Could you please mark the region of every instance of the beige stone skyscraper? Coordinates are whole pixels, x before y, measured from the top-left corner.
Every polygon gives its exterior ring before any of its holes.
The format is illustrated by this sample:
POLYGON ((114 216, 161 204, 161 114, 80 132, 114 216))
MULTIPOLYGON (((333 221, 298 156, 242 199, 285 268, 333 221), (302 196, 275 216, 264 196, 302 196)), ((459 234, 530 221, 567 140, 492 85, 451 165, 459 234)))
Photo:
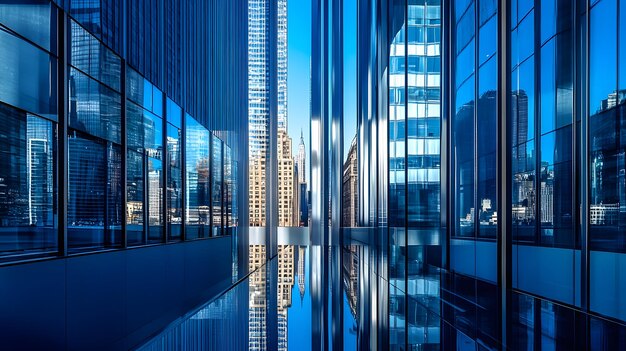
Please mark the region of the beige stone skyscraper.
MULTIPOLYGON (((298 201, 297 186, 298 182, 294 159, 291 154, 292 140, 285 131, 280 130, 278 134, 278 202, 279 226, 298 226, 298 201)), ((265 178, 266 161, 265 157, 259 157, 250 159, 249 182, 249 192, 250 196, 249 201, 250 226, 265 226, 265 201, 266 197, 265 178)))

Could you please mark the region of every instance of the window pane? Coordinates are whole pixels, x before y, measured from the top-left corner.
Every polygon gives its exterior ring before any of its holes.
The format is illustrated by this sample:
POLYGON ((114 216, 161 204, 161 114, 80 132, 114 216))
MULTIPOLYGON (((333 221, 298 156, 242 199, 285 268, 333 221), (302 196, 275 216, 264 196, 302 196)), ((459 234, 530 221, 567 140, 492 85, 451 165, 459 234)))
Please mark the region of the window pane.
POLYGON ((97 39, 75 22, 71 21, 70 33, 71 47, 69 62, 70 64, 95 79, 105 84, 111 88, 119 92, 121 88, 121 60, 118 56, 101 44, 97 39))
POLYGON ((454 141, 453 162, 456 167, 455 178, 456 196, 455 201, 456 221, 456 226, 455 235, 473 237, 474 235, 474 218, 475 214, 474 203, 474 102, 474 77, 472 76, 460 87, 456 93, 456 114, 453 121, 453 135, 454 141))
POLYGON ((116 143, 120 143, 121 137, 121 98, 119 94, 76 70, 73 68, 70 69, 69 87, 70 93, 69 122, 70 127, 87 133, 116 143))
POLYGON ((185 134, 186 146, 186 207, 185 205, 186 215, 185 219, 186 237, 189 239, 201 238, 210 236, 210 206, 211 202, 210 195, 210 138, 209 131, 189 115, 186 115, 186 129, 185 134))
POLYGON ((496 51, 497 45, 497 17, 495 16, 480 28, 479 33, 479 64, 482 64, 494 55, 496 51))
POLYGON ((55 26, 55 21, 53 15, 54 9, 48 0, 31 0, 26 3, 22 4, 18 2, 0 3, 0 24, 5 26, 54 54, 56 50, 55 44, 52 40, 55 26))
POLYGON ((0 29, 0 100, 9 104, 39 115, 55 120, 57 115, 56 90, 57 81, 56 68, 57 61, 46 52, 0 29))
POLYGON ((496 60, 494 57, 479 69, 479 86, 477 111, 477 149, 478 157, 477 162, 478 174, 477 193, 479 230, 478 237, 496 238, 497 220, 497 209, 496 178, 497 174, 496 161, 496 139, 493 132, 497 130, 497 86, 496 79, 497 75, 496 60))
MULTIPOLYGON (((222 142, 219 138, 212 136, 213 145, 212 150, 212 186, 211 184, 212 190, 211 192, 212 200, 213 236, 222 235, 223 214, 222 212, 223 178, 222 173, 223 169, 222 150, 222 142)), ((279 226, 285 226, 289 219, 285 218, 278 218, 283 220, 282 224, 279 223, 279 226)), ((279 168, 279 184, 282 184, 282 178, 280 175, 287 172, 281 172, 279 168)), ((287 211, 279 211, 283 214, 287 213, 287 211)), ((279 198, 288 198, 287 196, 279 198)), ((281 165, 278 166, 282 169, 281 165)))
POLYGON ((126 210, 127 226, 127 237, 128 245, 139 245, 145 243, 144 230, 144 168, 143 155, 136 151, 128 150, 127 157, 127 206, 126 210))
POLYGON ((617 31, 616 18, 616 4, 615 0, 602 0, 591 9, 590 19, 589 58, 589 113, 594 114, 603 109, 608 108, 611 103, 609 97, 610 94, 615 93, 616 87, 617 68, 616 35, 617 31))
POLYGON ((148 213, 148 240, 152 243, 163 241, 163 235, 164 231, 163 222, 163 189, 162 185, 163 173, 162 162, 160 158, 148 157, 147 160, 147 177, 148 213))
POLYGON ((54 156, 55 152, 54 123, 0 103, 0 255, 57 250, 57 237, 54 220, 56 215, 55 196, 56 189, 54 156))
POLYGON ((119 147, 108 142, 87 139, 74 131, 68 136, 69 160, 68 217, 68 245, 73 250, 113 247, 118 247, 121 243, 121 225, 123 218, 121 172, 121 153, 119 147))
POLYGON ((169 230, 170 239, 176 240, 181 238, 182 210, 182 181, 181 138, 181 130, 173 126, 168 124, 167 135, 167 164, 168 169, 167 194, 168 209, 167 222, 169 230))

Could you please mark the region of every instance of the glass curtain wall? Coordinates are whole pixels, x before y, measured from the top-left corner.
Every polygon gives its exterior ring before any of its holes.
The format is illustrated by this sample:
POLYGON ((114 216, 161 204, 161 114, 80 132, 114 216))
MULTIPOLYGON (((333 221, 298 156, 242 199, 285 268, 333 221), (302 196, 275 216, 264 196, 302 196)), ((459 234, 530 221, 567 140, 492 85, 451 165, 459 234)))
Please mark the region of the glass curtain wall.
POLYGON ((57 196, 56 157, 57 149, 57 86, 56 21, 56 8, 44 0, 25 4, 0 4, 0 60, 3 64, 0 68, 0 161, 0 259, 14 255, 53 253, 57 251, 57 223, 55 219, 58 213, 56 204, 57 196), (22 57, 30 57, 27 64, 22 57))
POLYGON ((69 122, 68 147, 69 180, 67 197, 68 245, 70 251, 118 247, 122 245, 122 223, 124 218, 122 194, 124 188, 122 171, 121 128, 122 119, 121 84, 122 68, 121 59, 114 53, 103 45, 79 24, 70 19, 69 35, 70 47, 69 68, 69 122))
MULTIPOLYGON (((162 62, 157 59, 162 48, 152 47, 149 53, 137 53, 135 32, 145 32, 143 27, 134 27, 128 58, 119 56, 124 29, 121 23, 125 10, 137 14, 118 0, 103 2, 83 1, 63 2, 37 1, 0 3, 0 79, 3 83, 0 89, 0 179, 0 260, 19 260, 30 255, 63 255, 87 251, 183 240, 185 221, 189 226, 189 239, 211 237, 211 218, 215 216, 215 236, 230 233, 228 228, 237 226, 237 183, 241 182, 237 164, 243 161, 241 149, 234 142, 245 140, 238 132, 245 118, 235 115, 246 109, 228 99, 227 117, 198 113, 198 119, 191 118, 180 105, 184 66, 179 56, 176 62, 168 60, 168 84, 163 84, 162 62), (207 125, 224 129, 212 132, 220 138, 212 136, 207 125), (184 133, 197 139, 184 141, 184 133), (156 83, 168 91, 167 95, 157 87, 156 83), (191 125, 185 132, 185 122, 191 125)), ((183 15, 181 5, 174 8, 168 3, 167 25, 175 30, 183 15)), ((230 99, 245 95, 237 83, 228 86, 230 99)), ((197 102, 206 97, 191 95, 185 106, 199 111, 197 102)), ((152 26, 147 41, 158 42, 161 27, 152 26)), ((215 20, 220 32, 235 22, 215 20)), ((183 41, 169 36, 166 45, 180 45, 183 41)), ((243 6, 219 9, 232 15, 243 6)), ((135 26, 140 19, 133 16, 129 25, 135 26)))

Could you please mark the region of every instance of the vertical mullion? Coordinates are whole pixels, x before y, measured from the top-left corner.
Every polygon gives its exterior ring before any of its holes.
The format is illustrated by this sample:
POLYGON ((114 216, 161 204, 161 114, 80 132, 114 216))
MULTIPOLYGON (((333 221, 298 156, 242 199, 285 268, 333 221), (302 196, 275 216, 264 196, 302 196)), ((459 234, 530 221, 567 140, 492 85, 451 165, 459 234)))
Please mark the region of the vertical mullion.
MULTIPOLYGON (((479 161, 478 150, 478 114, 479 74, 479 32, 480 22, 477 9, 479 5, 479 0, 474 1, 474 13, 472 14, 474 17, 474 64, 473 68, 474 72, 474 89, 473 96, 474 100, 473 111, 473 176, 473 203, 474 211, 473 226, 474 230, 473 237, 475 241, 478 237, 479 230, 478 209, 479 202, 478 197, 478 185, 479 181, 478 177, 479 173, 478 166, 479 161)), ((476 273, 476 245, 474 241, 474 274, 476 273)))
POLYGON ((208 132, 209 138, 209 163, 208 168, 209 172, 208 189, 209 197, 208 195, 209 205, 208 204, 209 212, 209 230, 208 235, 204 235, 205 230, 202 230, 203 238, 212 237, 213 235, 214 216, 213 213, 214 208, 213 203, 213 180, 214 176, 212 171, 214 162, 213 157, 214 148, 213 145, 213 140, 215 137, 213 133, 210 131, 208 132))
POLYGON ((185 110, 181 108, 181 129, 179 147, 180 151, 181 179, 180 185, 181 191, 181 236, 180 240, 185 242, 186 238, 186 212, 187 196, 186 192, 187 188, 186 161, 186 114, 185 110))
POLYGON ((128 129, 127 128, 127 114, 126 110, 127 106, 126 93, 126 60, 122 58, 121 83, 121 111, 122 115, 121 122, 121 161, 122 169, 121 173, 122 177, 122 205, 123 209, 122 220, 122 225, 121 244, 122 248, 126 248, 128 245, 128 237, 127 232, 128 228, 127 223, 128 220, 126 211, 128 199, 127 184, 128 178, 127 169, 128 165, 127 160, 128 155, 127 138, 128 129))
POLYGON ((160 182, 162 189, 161 193, 162 195, 162 209, 161 213, 162 219, 161 224, 163 227, 162 242, 167 244, 170 235, 168 213, 168 179, 169 175, 168 164, 169 164, 168 159, 169 154, 167 146, 168 134, 168 124, 167 120, 168 116, 167 109, 167 101, 166 94, 161 94, 162 98, 161 104, 163 113, 162 114, 162 141, 161 165, 162 178, 160 182))
POLYGON ((57 155, 57 180, 58 220, 57 224, 58 236, 58 256, 67 256, 68 252, 68 244, 67 229, 69 182, 69 168, 68 163, 69 159, 68 146, 68 125, 69 121, 68 114, 68 91, 69 87, 67 82, 68 68, 68 17, 66 12, 61 9, 57 9, 57 15, 58 45, 57 50, 58 56, 57 69, 58 73, 57 82, 57 101, 58 111, 57 138, 58 142, 57 155))
POLYGON ((534 211, 535 219, 535 246, 541 246, 541 241, 541 196, 539 196, 541 189, 541 128, 540 124, 543 116, 541 116, 541 102, 542 98, 540 93, 541 89, 541 39, 537 40, 538 35, 540 39, 541 28, 540 25, 541 21, 540 0, 534 0, 533 13, 534 11, 534 31, 533 35, 534 65, 533 69, 534 75, 534 96, 535 102, 533 107, 534 111, 534 122, 535 156, 534 164, 535 168, 535 207, 534 211))
POLYGON ((497 150, 498 154, 499 174, 497 178, 499 199, 497 206, 499 214, 498 223, 498 232, 497 239, 499 256, 498 271, 498 280, 500 291, 500 338, 503 345, 507 345, 510 328, 509 318, 511 302, 510 290, 511 286, 511 258, 512 254, 511 213, 510 209, 512 192, 511 186, 511 138, 510 99, 511 82, 509 78, 511 74, 510 24, 511 6, 508 0, 499 0, 498 7, 498 31, 499 35, 497 48, 498 70, 498 96, 497 104, 498 108, 498 131, 497 140, 499 146, 497 150))

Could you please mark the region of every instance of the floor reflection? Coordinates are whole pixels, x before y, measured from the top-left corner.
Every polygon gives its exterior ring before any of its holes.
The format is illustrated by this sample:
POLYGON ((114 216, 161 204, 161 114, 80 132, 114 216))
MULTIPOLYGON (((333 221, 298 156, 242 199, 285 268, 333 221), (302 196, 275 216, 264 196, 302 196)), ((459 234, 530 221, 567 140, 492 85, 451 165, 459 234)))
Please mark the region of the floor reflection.
POLYGON ((516 291, 506 291, 506 301, 502 301, 501 289, 493 283, 442 269, 434 263, 441 259, 437 242, 417 240, 406 245, 400 240, 385 241, 384 232, 372 230, 355 232, 347 236, 342 247, 325 247, 306 245, 299 232, 290 243, 289 234, 279 239, 279 254, 267 262, 265 248, 259 239, 249 247, 248 276, 222 295, 176 321, 171 326, 138 349, 143 350, 316 350, 320 349, 369 350, 588 350, 613 350, 626 349, 626 328, 618 323, 582 313, 574 309, 516 291))

